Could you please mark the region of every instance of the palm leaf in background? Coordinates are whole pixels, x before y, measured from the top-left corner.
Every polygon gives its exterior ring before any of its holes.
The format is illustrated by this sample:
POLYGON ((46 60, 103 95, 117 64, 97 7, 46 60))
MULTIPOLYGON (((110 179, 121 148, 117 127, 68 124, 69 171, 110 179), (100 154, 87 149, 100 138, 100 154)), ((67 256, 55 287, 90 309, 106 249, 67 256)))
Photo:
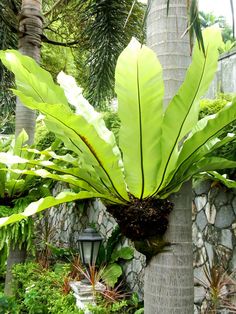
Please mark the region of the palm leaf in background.
MULTIPOLYGON (((13 94, 7 89, 14 84, 14 78, 12 74, 5 68, 0 61, 0 119, 1 133, 5 133, 9 134, 14 133, 14 119, 15 101, 15 97, 11 95, 13 94)), ((0 4, 0 50, 9 48, 16 49, 17 47, 17 35, 15 31, 17 24, 16 14, 19 12, 20 4, 20 0, 12 1, 2 0, 0 4)))
POLYGON ((113 89, 114 85, 114 79, 115 67, 117 59, 122 50, 126 47, 132 36, 141 37, 142 35, 142 22, 144 11, 144 6, 137 1, 133 7, 132 4, 133 0, 122 0, 118 1, 106 0, 97 0, 95 1, 89 1, 84 11, 84 20, 85 26, 83 34, 87 40, 87 46, 88 54, 87 61, 90 71, 87 84, 86 93, 88 100, 95 106, 99 105, 103 99, 111 99, 114 95, 113 89), (132 7, 132 13, 129 15, 131 9, 132 7), (129 16, 128 22, 127 20, 128 15, 129 16))

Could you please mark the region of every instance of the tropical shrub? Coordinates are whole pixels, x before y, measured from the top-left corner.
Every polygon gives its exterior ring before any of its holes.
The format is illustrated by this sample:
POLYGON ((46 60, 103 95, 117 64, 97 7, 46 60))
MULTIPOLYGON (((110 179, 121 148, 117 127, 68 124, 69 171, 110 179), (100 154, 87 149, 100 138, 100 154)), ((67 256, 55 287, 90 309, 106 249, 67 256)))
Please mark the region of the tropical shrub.
POLYGON ((63 294, 63 285, 64 279, 68 274, 70 270, 69 265, 65 265, 64 267, 56 268, 55 271, 44 269, 38 264, 31 262, 23 264, 19 264, 14 267, 13 271, 15 290, 15 298, 18 304, 19 313, 25 313, 34 314, 45 313, 43 314, 52 313, 56 314, 60 313, 64 314, 75 313, 81 314, 82 312, 77 309, 75 303, 75 299, 71 293, 63 294))
POLYGON ((232 101, 235 95, 231 94, 229 94, 219 93, 215 99, 205 99, 205 98, 200 100, 200 105, 199 118, 201 119, 208 115, 215 114, 225 107, 228 103, 232 101))
MULTIPOLYGON (((0 52, 0 59, 15 74, 17 89, 13 91, 27 107, 38 110, 45 115, 45 122, 49 130, 53 131, 56 135, 73 154, 62 156, 56 154, 52 151, 35 152, 39 158, 29 162, 26 158, 12 158, 8 156, 8 163, 22 162, 33 165, 30 170, 13 170, 19 173, 46 177, 65 182, 77 188, 77 192, 65 191, 55 197, 49 196, 29 205, 24 212, 0 219, 1 226, 15 222, 54 205, 79 199, 99 197, 105 201, 108 209, 118 221, 122 232, 135 241, 157 236, 157 230, 160 236, 166 231, 169 213, 173 206, 167 199, 169 195, 179 190, 183 183, 199 172, 235 167, 236 162, 218 157, 212 157, 212 152, 226 143, 231 141, 236 137, 226 136, 221 141, 218 137, 224 128, 236 119, 235 99, 216 115, 204 118, 198 121, 200 97, 206 92, 217 68, 218 51, 221 41, 220 33, 214 29, 207 29, 204 33, 205 54, 195 44, 192 63, 187 71, 185 80, 165 111, 163 107, 163 99, 164 89, 161 66, 153 51, 133 40, 119 57, 116 69, 116 90, 119 105, 118 113, 121 124, 119 135, 119 147, 117 146, 114 135, 107 129, 101 116, 83 97, 73 78, 61 73, 58 78, 60 86, 56 85, 49 74, 43 70, 31 59, 12 51, 0 52), (76 108, 74 113, 68 103, 76 108), (55 163, 60 160, 60 167, 55 163)), ((1 154, 1 158, 6 158, 6 154, 1 154)))
MULTIPOLYGON (((215 114, 224 108, 227 104, 233 100, 234 96, 233 94, 227 94, 219 93, 215 99, 202 99, 200 102, 200 110, 199 117, 204 118, 205 116, 215 114)), ((225 185, 229 187, 233 187, 231 181, 236 179, 235 174, 235 168, 231 169, 225 169, 219 170, 219 173, 213 172, 208 173, 204 175, 211 179, 215 180, 220 181, 225 185)), ((217 156, 236 161, 236 140, 232 140, 214 151, 211 156, 217 156)), ((223 140, 223 139, 227 133, 233 135, 236 131, 236 123, 233 122, 223 129, 223 135, 219 135, 219 138, 223 140)))
MULTIPOLYGON (((66 263, 60 265, 56 265, 47 269, 43 268, 39 264, 32 262, 26 262, 28 263, 15 265, 13 270, 14 280, 14 298, 10 299, 11 303, 5 299, 1 301, 5 303, 8 302, 8 308, 11 304, 17 306, 17 310, 14 314, 22 313, 37 314, 41 313, 46 314, 56 314, 60 313, 65 314, 82 314, 85 312, 78 309, 75 304, 75 299, 70 288, 69 283, 72 279, 71 264, 66 263)), ((134 313, 135 310, 139 309, 142 304, 135 293, 127 297, 127 293, 123 292, 124 291, 113 290, 113 294, 109 298, 105 295, 100 294, 96 295, 96 302, 97 306, 91 306, 91 313, 102 313, 106 314, 113 313, 134 313)))

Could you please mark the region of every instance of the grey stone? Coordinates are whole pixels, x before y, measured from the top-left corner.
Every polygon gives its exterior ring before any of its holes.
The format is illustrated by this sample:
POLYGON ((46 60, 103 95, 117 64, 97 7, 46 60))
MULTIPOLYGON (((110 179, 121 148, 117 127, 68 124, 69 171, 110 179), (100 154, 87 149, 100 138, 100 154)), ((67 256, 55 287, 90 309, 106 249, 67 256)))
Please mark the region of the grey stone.
POLYGON ((196 246, 197 241, 198 229, 195 222, 194 224, 193 222, 192 229, 192 236, 193 242, 196 246))
POLYGON ((216 207, 217 208, 223 205, 226 205, 228 201, 227 194, 224 190, 220 189, 219 192, 215 198, 214 203, 216 207))
POLYGON ((195 182, 193 187, 194 191, 197 195, 207 194, 209 190, 211 185, 211 181, 209 180, 200 180, 195 182))
POLYGON ((215 226, 219 228, 226 228, 230 226, 235 221, 235 217, 233 211, 232 212, 232 207, 229 205, 225 206, 222 206, 218 212, 217 213, 215 222, 215 226))
POLYGON ((194 244, 195 244, 197 248, 201 248, 202 247, 204 242, 203 243, 202 233, 201 232, 197 232, 194 244))
POLYGON ((233 249, 232 238, 232 234, 231 230, 227 229, 225 229, 221 231, 221 239, 220 243, 226 247, 230 249, 233 249))
POLYGON ((205 281, 206 279, 205 274, 203 268, 204 267, 198 267, 194 268, 194 281, 199 284, 200 281, 205 281))
POLYGON ((102 211, 100 211, 98 218, 98 224, 100 225, 101 224, 103 220, 104 212, 102 211))
POLYGON ((197 196, 194 201, 198 212, 199 211, 202 209, 203 209, 207 202, 207 198, 205 194, 204 196, 197 196))
POLYGON ((210 206, 210 205, 208 202, 205 207, 205 211, 207 219, 210 224, 214 224, 215 222, 216 214, 216 210, 215 205, 210 206))
POLYGON ((197 304, 201 304, 204 299, 206 296, 205 289, 202 287, 194 287, 194 303, 197 304))
POLYGON ((235 214, 236 214, 236 195, 233 199, 232 204, 233 209, 235 214))
POLYGON ((194 267, 199 267, 203 266, 206 262, 206 251, 204 247, 203 247, 200 249, 196 250, 193 254, 194 267))
POLYGON ((197 306, 195 304, 194 306, 194 314, 199 314, 200 313, 197 306))
POLYGON ((207 224, 207 220, 204 210, 201 210, 198 214, 196 219, 196 223, 200 231, 203 231, 207 224))
POLYGON ((143 266, 139 260, 134 260, 133 267, 134 272, 138 275, 143 269, 143 266))
POLYGON ((211 263, 213 259, 213 253, 214 255, 213 250, 213 246, 210 244, 206 242, 205 241, 205 246, 208 258, 208 261, 211 263))

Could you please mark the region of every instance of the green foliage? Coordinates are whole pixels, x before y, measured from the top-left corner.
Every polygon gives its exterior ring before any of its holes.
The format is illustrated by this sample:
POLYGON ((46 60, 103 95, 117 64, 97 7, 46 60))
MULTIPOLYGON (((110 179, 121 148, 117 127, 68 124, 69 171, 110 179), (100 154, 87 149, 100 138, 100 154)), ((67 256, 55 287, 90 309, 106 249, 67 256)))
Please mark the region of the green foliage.
POLYGON ((220 53, 230 52, 232 50, 236 47, 236 41, 227 40, 220 48, 220 53))
MULTIPOLYGON (((219 32, 215 28, 204 30, 204 43, 208 48, 204 54, 196 44, 193 51, 193 60, 186 74, 185 80, 177 93, 171 101, 166 111, 163 110, 163 90, 162 69, 153 51, 133 40, 119 57, 116 69, 116 91, 118 96, 119 108, 118 112, 121 123, 119 135, 119 148, 116 143, 114 135, 105 126, 104 120, 84 98, 74 79, 62 73, 59 77, 60 86, 54 84, 50 75, 39 67, 33 60, 12 51, 0 52, 0 57, 6 66, 15 73, 17 88, 14 92, 28 108, 39 110, 45 117, 45 121, 49 130, 54 132, 74 155, 58 156, 52 151, 42 152, 34 161, 1 155, 13 163, 33 165, 30 170, 13 170, 19 173, 40 176, 66 182, 81 189, 79 193, 64 192, 55 197, 50 196, 29 205, 23 213, 0 219, 0 224, 5 225, 22 219, 54 205, 79 199, 98 197, 105 199, 107 203, 119 205, 115 208, 120 211, 120 204, 125 218, 130 206, 143 213, 143 205, 156 198, 160 200, 179 190, 183 183, 199 172, 235 167, 236 162, 223 158, 210 156, 215 149, 221 147, 226 141, 231 142, 236 137, 226 138, 221 141, 217 138, 224 128, 236 120, 235 99, 213 117, 206 117, 198 121, 199 109, 199 100, 208 88, 217 68, 218 48, 222 42, 219 32), (39 156, 47 156, 49 159, 42 160, 39 156), (68 102, 75 108, 75 112, 69 107, 68 102), (61 160, 60 167, 55 163, 61 160)), ((149 219, 152 212, 147 211, 149 219)))
MULTIPOLYGON (((12 74, 5 68, 0 61, 0 119, 1 133, 6 134, 10 134, 14 133, 14 120, 15 102, 15 98, 12 94, 8 89, 14 85, 14 78, 12 74)), ((13 12, 15 9, 15 13, 19 10, 20 4, 19 0, 13 2, 13 1, 2 0, 0 4, 0 49, 17 49, 17 34, 11 31, 17 25, 17 21, 16 16, 13 12)))
MULTIPOLYGON (((16 214, 20 212, 32 202, 37 199, 40 195, 43 196, 47 195, 49 189, 45 186, 40 186, 41 181, 31 176, 24 176, 12 172, 15 166, 9 165, 7 159, 5 163, 1 163, 0 168, 0 218, 10 214, 16 214)), ((27 251, 33 252, 33 235, 34 227, 33 221, 30 217, 29 219, 25 219, 11 226, 7 226, 0 229, 0 267, 5 264, 11 245, 14 249, 16 245, 20 248, 25 247, 27 251)), ((21 155, 23 157, 34 158, 32 154, 23 150, 24 142, 28 139, 26 134, 23 130, 15 141, 11 139, 7 140, 3 138, 0 143, 1 151, 10 151, 17 155, 21 155)), ((18 168, 22 168, 19 164, 18 168)))
POLYGON ((119 247, 122 236, 119 226, 117 225, 112 232, 111 236, 107 239, 107 243, 101 245, 99 252, 98 259, 97 258, 98 265, 105 265, 101 276, 104 281, 108 286, 113 288, 120 278, 123 272, 122 265, 124 262, 132 259, 134 255, 134 249, 130 247, 125 247, 117 248, 119 247))
POLYGON ((20 314, 18 306, 14 298, 12 297, 8 297, 4 295, 0 292, 0 314, 20 314))
POLYGON ((35 147, 39 150, 43 150, 51 146, 51 145, 55 140, 55 135, 51 132, 48 131, 42 119, 41 121, 37 121, 36 125, 35 136, 35 141, 34 139, 35 147))
POLYGON ((225 107, 227 103, 232 101, 234 97, 234 95, 230 94, 219 93, 215 99, 202 99, 200 102, 200 107, 199 118, 201 119, 208 115, 216 114, 218 112, 225 107))
POLYGON ((92 314, 108 314, 115 313, 124 314, 128 313, 127 310, 127 301, 119 301, 121 302, 116 302, 106 306, 103 305, 105 304, 101 304, 94 306, 91 305, 88 307, 92 314))
POLYGON ((199 12, 199 15, 201 26, 204 28, 217 24, 218 24, 220 28, 222 33, 222 37, 225 44, 228 41, 234 41, 234 39, 232 27, 227 24, 226 19, 224 16, 216 16, 211 13, 209 13, 199 12))
MULTIPOLYGON (((54 270, 50 269, 43 269, 40 265, 33 262, 27 262, 27 263, 14 266, 13 272, 14 280, 14 297, 11 301, 17 309, 17 312, 9 312, 9 314, 18 314, 22 313, 31 314, 56 314, 60 313, 65 314, 82 314, 85 312, 76 308, 75 302, 75 298, 69 288, 69 282, 71 273, 70 264, 63 264, 59 267, 54 267, 54 270)), ((88 305, 92 313, 102 313, 106 314, 115 313, 133 314, 135 310, 139 309, 142 304, 139 300, 138 296, 134 293, 131 297, 128 298, 126 293, 119 292, 118 290, 107 290, 102 294, 96 295, 96 300, 97 306, 88 305)), ((2 302, 6 302, 8 300, 3 299, 2 302)))
POLYGON ((69 272, 68 266, 61 268, 58 272, 42 269, 38 264, 32 263, 20 264, 15 266, 13 271, 15 288, 15 296, 21 313, 38 314, 45 314, 49 313, 54 314, 62 313, 63 314, 76 313, 81 314, 81 311, 78 310, 75 305, 75 299, 71 293, 63 294, 63 278, 67 276, 69 272))
MULTIPOLYGON (((200 111, 199 115, 200 119, 205 117, 206 116, 215 114, 223 109, 227 104, 233 100, 234 96, 233 94, 227 94, 219 93, 215 99, 205 99, 201 100, 200 105, 200 111)), ((232 140, 214 151, 211 156, 219 156, 228 159, 232 160, 236 160, 236 140, 232 140)), ((228 132, 229 133, 235 134, 236 130, 236 125, 235 121, 224 128, 222 132, 223 134, 218 137, 222 140, 228 132)), ((230 178, 235 179, 235 169, 224 169, 219 173, 224 173, 229 174, 230 178)))
POLYGON ((120 120, 118 116, 118 113, 114 111, 110 110, 103 113, 103 118, 107 128, 111 131, 112 131, 115 137, 117 144, 119 139, 119 138, 120 120))

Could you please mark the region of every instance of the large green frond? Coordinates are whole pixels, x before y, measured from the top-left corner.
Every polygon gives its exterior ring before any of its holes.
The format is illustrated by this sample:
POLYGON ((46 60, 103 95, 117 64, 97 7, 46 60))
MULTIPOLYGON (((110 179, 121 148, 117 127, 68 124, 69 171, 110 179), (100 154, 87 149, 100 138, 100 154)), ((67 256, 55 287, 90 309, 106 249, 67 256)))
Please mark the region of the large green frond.
POLYGON ((56 206, 63 203, 75 201, 80 199, 97 198, 97 197, 107 199, 108 201, 117 202, 117 200, 110 197, 106 195, 103 195, 99 193, 96 193, 84 191, 77 193, 70 192, 66 191, 64 191, 57 195, 56 197, 50 196, 43 198, 37 201, 32 203, 28 206, 27 206, 23 212, 18 214, 14 214, 8 217, 0 218, 0 227, 2 227, 21 220, 33 215, 44 210, 53 206, 56 206))
POLYGON ((172 100, 166 110, 163 121, 163 132, 161 144, 162 152, 163 156, 162 163, 158 176, 159 183, 159 187, 164 184, 165 179, 175 166, 178 156, 179 145, 181 147, 181 141, 186 134, 190 131, 193 125, 195 125, 198 119, 199 106, 198 102, 201 96, 205 93, 209 86, 217 68, 218 56, 218 49, 221 43, 221 39, 220 32, 217 30, 212 28, 210 29, 206 29, 203 34, 206 53, 204 54, 197 44, 195 44, 193 55, 193 60, 186 74, 184 82, 177 93, 172 100), (214 42, 212 39, 214 36, 214 42))
POLYGON ((137 41, 133 39, 127 48, 123 51, 118 60, 116 70, 116 91, 119 105, 118 110, 118 114, 121 121, 121 126, 119 136, 119 144, 122 150, 125 170, 125 177, 130 193, 136 197, 141 199, 147 197, 153 193, 156 187, 156 174, 161 161, 160 143, 161 131, 161 126, 163 115, 163 101, 164 87, 162 77, 162 69, 160 64, 156 57, 155 53, 145 46, 141 46, 137 41))
POLYGON ((74 81, 71 87, 71 95, 68 91, 68 87, 64 86, 69 83, 62 83, 65 88, 69 101, 77 102, 77 106, 81 104, 81 110, 76 115, 69 107, 65 95, 61 87, 54 83, 51 77, 47 72, 40 68, 34 60, 12 51, 0 52, 0 57, 6 65, 16 76, 18 89, 15 93, 25 105, 32 109, 37 109, 47 117, 45 119, 48 129, 55 133, 65 144, 70 149, 80 156, 81 163, 90 165, 94 168, 97 175, 101 181, 111 193, 117 195, 122 199, 128 200, 129 199, 127 194, 122 172, 120 153, 112 133, 106 129, 104 122, 98 113, 96 113, 88 103, 84 104, 80 100, 75 100, 77 93, 77 87, 74 81))

